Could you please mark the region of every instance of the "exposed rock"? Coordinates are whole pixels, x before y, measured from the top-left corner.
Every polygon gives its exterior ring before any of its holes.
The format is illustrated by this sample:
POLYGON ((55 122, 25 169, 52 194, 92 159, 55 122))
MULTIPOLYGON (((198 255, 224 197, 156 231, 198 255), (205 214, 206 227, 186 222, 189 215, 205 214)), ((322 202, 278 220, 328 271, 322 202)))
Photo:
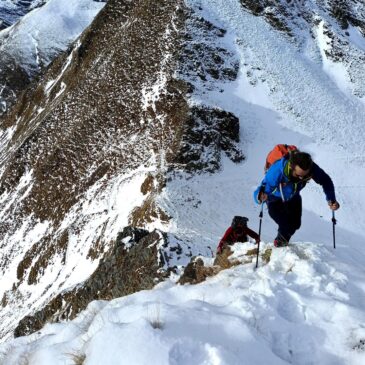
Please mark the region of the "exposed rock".
POLYGON ((165 177, 160 174, 153 176, 152 174, 148 174, 145 180, 141 186, 141 192, 147 196, 142 205, 134 208, 130 214, 129 220, 129 224, 133 226, 142 226, 146 224, 146 223, 150 223, 156 220, 159 220, 166 223, 171 219, 161 207, 156 203, 156 199, 166 185, 165 177))
POLYGON ((187 19, 185 32, 183 36, 184 41, 181 48, 178 72, 179 77, 187 81, 189 86, 188 93, 192 93, 199 84, 203 83, 205 88, 209 90, 217 88, 216 84, 217 80, 224 82, 234 81, 237 77, 239 68, 239 63, 232 52, 228 50, 223 42, 226 30, 218 27, 203 18, 199 17, 193 10, 190 10, 187 19))
POLYGON ((141 186, 141 192, 145 195, 148 193, 153 191, 154 185, 154 178, 150 173, 146 178, 142 185, 141 186))
POLYGON ((347 29, 350 25, 362 27, 361 28, 365 35, 365 19, 361 19, 358 15, 355 10, 356 6, 356 1, 349 0, 345 1, 341 0, 329 0, 330 14, 337 20, 340 25, 342 29, 347 29))
POLYGON ((365 35, 365 19, 360 6, 359 8, 356 0, 329 0, 328 2, 316 1, 305 1, 283 0, 274 1, 264 0, 240 0, 242 6, 256 16, 262 16, 276 29, 284 32, 294 37, 294 32, 295 28, 304 29, 300 24, 302 20, 310 24, 314 24, 320 9, 322 11, 328 12, 338 23, 342 29, 347 29, 349 24, 360 27, 365 35))
POLYGON ((244 160, 243 153, 236 147, 236 143, 239 142, 239 119, 232 114, 218 109, 212 109, 201 107, 195 107, 191 109, 190 117, 185 128, 180 150, 176 157, 176 162, 189 172, 213 172, 220 168, 221 154, 222 150, 233 162, 240 162, 244 160))
POLYGON ((91 277, 82 284, 73 289, 59 294, 42 309, 31 316, 27 316, 20 321, 13 335, 17 337, 32 333, 43 327, 46 322, 72 319, 93 300, 108 300, 133 293, 145 289, 150 289, 169 274, 169 270, 162 270, 165 262, 159 259, 161 252, 158 246, 168 245, 167 238, 160 232, 156 230, 152 232, 137 228, 127 227, 118 235, 115 245, 112 250, 106 254, 91 277))
POLYGON ((19 93, 28 87, 31 81, 29 75, 17 64, 10 58, 3 54, 1 56, 0 83, 2 85, 4 85, 1 91, 0 108, 0 116, 8 110, 11 105, 15 104, 19 93))
POLYGON ((357 344, 352 347, 353 350, 361 351, 364 352, 365 350, 365 339, 360 339, 357 344))
POLYGON ((171 219, 162 208, 156 203, 154 195, 152 195, 146 199, 142 205, 143 206, 135 207, 131 212, 129 220, 129 224, 135 226, 142 226, 146 224, 146 223, 150 223, 156 220, 159 220, 166 223, 171 219))
MULTIPOLYGON (((213 266, 205 266, 203 260, 200 258, 193 257, 190 262, 185 268, 183 273, 178 281, 179 284, 197 284, 206 280, 206 278, 217 275, 222 270, 228 269, 238 265, 252 263, 257 254, 257 249, 255 248, 247 251, 241 259, 233 258, 235 259, 230 258, 232 251, 229 245, 227 245, 222 252, 216 255, 213 266)), ((272 249, 268 248, 263 251, 260 256, 266 265, 270 260, 272 249)))
POLYGON ((274 2, 267 0, 240 0, 242 6, 257 16, 264 16, 271 25, 278 30, 282 31, 292 36, 290 27, 287 24, 289 14, 287 10, 289 6, 287 3, 283 4, 279 1, 274 2))
MULTIPOLYGON (((211 108, 203 105, 192 107, 188 112, 188 117, 183 127, 181 143, 178 147, 170 170, 179 169, 192 173, 203 172, 213 172, 220 168, 221 153, 224 152, 233 162, 241 162, 244 158, 243 154, 236 145, 239 140, 239 119, 231 113, 215 108, 211 108)), ((179 61, 178 76, 187 82, 188 86, 186 90, 188 95, 192 93, 199 94, 203 85, 205 90, 217 89, 217 79, 222 83, 233 81, 238 77, 239 63, 232 51, 228 50, 224 41, 226 30, 215 25, 190 10, 186 23, 186 29, 184 34, 179 61)))
POLYGON ((209 267, 204 266, 203 260, 199 258, 193 258, 189 264, 185 267, 184 271, 179 280, 178 283, 183 285, 186 284, 197 284, 206 280, 206 278, 216 275, 221 269, 217 266, 209 267))

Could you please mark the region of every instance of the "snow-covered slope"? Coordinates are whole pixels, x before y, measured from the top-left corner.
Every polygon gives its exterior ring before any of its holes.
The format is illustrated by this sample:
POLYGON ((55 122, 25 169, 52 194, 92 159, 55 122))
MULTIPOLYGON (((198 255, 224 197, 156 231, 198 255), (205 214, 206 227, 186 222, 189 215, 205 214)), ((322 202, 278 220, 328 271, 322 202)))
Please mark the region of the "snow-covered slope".
MULTIPOLYGON (((199 3, 202 8, 200 14, 218 26, 228 30, 225 39, 225 45, 240 61, 239 78, 233 83, 215 84, 216 88, 210 91, 206 91, 206 84, 197 82, 193 102, 217 106, 236 115, 240 119, 242 148, 248 159, 238 167, 227 162, 222 172, 213 177, 198 176, 182 184, 177 180, 167 186, 168 203, 171 207, 170 214, 175 210, 180 211, 177 225, 181 230, 199 232, 208 240, 211 235, 214 243, 229 222, 225 217, 244 212, 253 220, 258 216, 253 210, 252 192, 262 179, 263 163, 268 151, 277 143, 293 143, 312 153, 314 158, 334 179, 339 202, 343 201, 343 206, 339 212, 339 228, 343 227, 343 234, 359 235, 352 244, 359 248, 356 244, 365 228, 358 200, 363 188, 364 166, 362 152, 365 147, 363 126, 365 109, 362 100, 350 92, 344 93, 342 88, 348 85, 341 82, 342 89, 327 73, 328 59, 324 57, 323 43, 314 37, 307 37, 307 48, 312 49, 314 60, 301 51, 301 47, 288 39, 285 33, 276 32, 260 17, 256 17, 246 12, 237 1, 206 0, 199 3), (184 202, 183 196, 194 197, 193 201, 201 201, 196 209, 189 209, 184 202), (176 196, 176 206, 171 206, 171 195, 176 196), (211 220, 222 223, 212 226, 207 223, 211 220)), ((331 218, 321 189, 315 184, 309 184, 304 193, 306 218, 321 226, 331 218)), ((303 229, 298 234, 298 239, 309 240, 313 239, 312 233, 303 229)), ((320 239, 331 239, 331 228, 326 236, 321 233, 320 239)), ((273 239, 273 230, 264 235, 265 239, 273 239)), ((360 77, 365 69, 359 68, 360 77)))
MULTIPOLYGON (((240 119, 240 139, 234 150, 243 152, 246 159, 239 164, 232 162, 232 153, 219 155, 218 172, 194 174, 165 159, 161 148, 140 168, 128 175, 95 184, 59 227, 82 227, 82 231, 69 230, 77 247, 63 264, 46 267, 47 277, 40 277, 40 283, 20 286, 19 293, 28 293, 35 288, 46 289, 51 280, 62 278, 56 284, 75 284, 83 268, 86 277, 94 267, 78 250, 84 250, 104 229, 110 237, 127 222, 130 208, 147 200, 141 195, 139 187, 149 173, 163 172, 168 178, 153 199, 170 219, 165 221, 159 216, 143 224, 149 229, 160 228, 177 237, 191 249, 190 254, 200 254, 208 266, 218 241, 234 215, 247 215, 250 228, 257 229, 259 209, 253 202, 251 194, 262 178, 265 155, 277 143, 293 143, 312 154, 316 162, 330 174, 334 181, 341 208, 336 214, 338 221, 336 228, 337 248, 333 250, 331 215, 321 189, 312 182, 303 193, 303 221, 301 230, 293 237, 293 246, 273 250, 270 263, 261 260, 257 271, 253 262, 227 270, 199 285, 183 286, 175 285, 175 276, 152 291, 145 291, 109 302, 95 301, 76 319, 69 323, 50 324, 32 335, 1 345, 5 365, 27 360, 31 364, 64 363, 107 364, 286 364, 363 364, 365 360, 365 312, 362 304, 365 300, 364 271, 365 254, 363 249, 365 221, 362 212, 365 173, 363 159, 364 145, 364 106, 360 80, 365 76, 357 57, 364 57, 362 27, 351 24, 345 33, 321 1, 307 1, 306 10, 316 13, 314 22, 287 23, 292 35, 276 29, 262 16, 256 16, 239 0, 189 0, 186 4, 194 10, 191 16, 202 20, 197 24, 188 20, 185 50, 192 57, 194 68, 180 66, 177 75, 189 83, 189 107, 219 108, 240 119), (346 37, 348 44, 341 44, 345 56, 335 62, 332 54, 334 37, 346 37), (215 55, 214 44, 222 52, 212 59, 221 66, 218 72, 212 68, 207 54, 215 55), (211 29, 208 36, 203 29, 211 29)), ((150 110, 144 120, 154 129, 174 118, 155 118, 160 94, 166 84, 166 63, 162 62, 161 71, 152 83, 147 82, 141 93, 144 110, 150 110)), ((276 228, 265 210, 263 219, 262 250, 271 248, 276 228)), ((21 232, 30 247, 50 228, 40 221, 34 230, 21 232)), ((235 255, 241 259, 252 243, 237 244, 235 255)), ((29 182, 24 175, 16 191, 18 195, 26 194, 29 182)), ((201 124, 193 125, 193 135, 197 140, 202 129, 201 124)), ((209 149, 201 149, 203 157, 217 156, 209 149)), ((176 261, 179 270, 188 261, 183 257, 176 261)), ((17 195, 9 195, 5 201, 10 207, 17 195)), ((31 295, 28 304, 40 308, 31 295)), ((46 293, 50 298, 58 289, 52 288, 46 293)), ((23 255, 8 251, 20 260, 23 255)), ((181 61, 187 61, 183 50, 181 61)), ((172 60, 168 51, 165 60, 172 60)), ((12 274, 6 279, 12 284, 12 274)), ((8 288, 9 299, 14 299, 8 288)))
MULTIPOLYGON (((103 301, 94 302, 76 319, 70 323, 48 324, 45 328, 29 337, 23 337, 0 347, 0 351, 4 353, 3 364, 14 365, 26 360, 30 364, 44 365, 49 364, 123 364, 198 365, 285 364, 362 365, 365 358, 365 336, 363 298, 362 270, 338 259, 335 252, 322 244, 302 242, 294 246, 273 250, 269 264, 260 263, 259 270, 254 270, 254 264, 246 264, 222 272, 198 285, 177 286, 174 282, 165 282, 151 291, 145 291, 109 302, 103 301)), ((243 259, 246 252, 253 244, 236 244, 234 256, 243 259)))
MULTIPOLYGON (((42 72, 58 54, 66 50, 69 46, 91 22, 95 16, 103 7, 106 3, 93 0, 49 0, 45 2, 34 2, 28 5, 27 11, 33 9, 12 26, 0 32, 0 114, 4 112, 14 103, 19 92, 24 90, 31 80, 42 72)), ((13 4, 16 10, 21 4, 13 4)))
POLYGON ((24 16, 21 21, 12 27, 1 32, 1 52, 9 54, 21 64, 29 74, 35 73, 39 69, 47 65, 54 58, 55 54, 59 54, 60 50, 65 50, 70 43, 74 41, 89 24, 95 16, 105 4, 91 0, 49 0, 47 3, 24 16))
POLYGON ((33 9, 40 6, 44 4, 47 0, 23 0, 19 1, 9 0, 0 0, 0 29, 4 29, 15 23, 17 20, 33 9))

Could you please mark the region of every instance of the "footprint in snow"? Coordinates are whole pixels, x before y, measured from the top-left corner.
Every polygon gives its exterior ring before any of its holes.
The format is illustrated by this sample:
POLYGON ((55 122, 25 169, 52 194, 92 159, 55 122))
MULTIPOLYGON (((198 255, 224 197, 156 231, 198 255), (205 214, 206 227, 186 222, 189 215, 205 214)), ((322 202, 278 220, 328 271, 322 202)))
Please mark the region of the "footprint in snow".
POLYGON ((175 344, 169 352, 169 364, 174 365, 187 365, 210 364, 220 364, 221 362, 219 351, 217 348, 207 343, 195 343, 191 340, 186 340, 175 344))
POLYGON ((277 306, 277 311, 280 316, 290 322, 299 323, 297 322, 302 322, 306 320, 305 312, 305 308, 299 301, 298 295, 290 291, 285 289, 280 291, 275 295, 278 301, 277 306))
MULTIPOLYGON (((271 333, 271 347, 274 354, 283 360, 291 364, 302 365, 318 365, 320 362, 320 355, 317 350, 317 346, 319 333, 313 333, 313 338, 306 333, 298 333, 298 329, 293 330, 294 332, 286 331, 282 329, 282 330, 271 333)), ((339 364, 334 362, 333 364, 339 364)))

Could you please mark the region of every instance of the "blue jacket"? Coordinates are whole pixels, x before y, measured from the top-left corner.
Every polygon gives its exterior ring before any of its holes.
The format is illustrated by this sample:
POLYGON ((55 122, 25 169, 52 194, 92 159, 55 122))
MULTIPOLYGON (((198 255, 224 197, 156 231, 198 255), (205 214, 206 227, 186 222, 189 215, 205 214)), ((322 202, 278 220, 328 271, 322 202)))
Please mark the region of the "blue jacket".
MULTIPOLYGON (((254 199, 256 203, 261 204, 258 200, 258 195, 261 190, 268 195, 268 203, 279 200, 283 200, 287 201, 291 199, 296 195, 304 188, 308 181, 300 181, 295 183, 289 180, 289 172, 288 159, 284 157, 273 164, 267 172, 260 186, 254 191, 254 199)), ((324 170, 320 168, 317 164, 313 163, 311 174, 311 178, 318 184, 321 185, 326 196, 326 201, 336 201, 335 191, 333 183, 331 179, 324 170)))

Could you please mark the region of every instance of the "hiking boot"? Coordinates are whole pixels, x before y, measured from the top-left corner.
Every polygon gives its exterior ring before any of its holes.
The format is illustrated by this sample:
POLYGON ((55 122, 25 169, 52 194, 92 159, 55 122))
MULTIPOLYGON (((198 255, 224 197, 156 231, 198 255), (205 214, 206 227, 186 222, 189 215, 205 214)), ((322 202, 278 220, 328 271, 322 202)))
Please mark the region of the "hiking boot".
POLYGON ((285 240, 281 238, 276 238, 274 241, 274 246, 277 247, 283 247, 288 246, 288 241, 285 240))

